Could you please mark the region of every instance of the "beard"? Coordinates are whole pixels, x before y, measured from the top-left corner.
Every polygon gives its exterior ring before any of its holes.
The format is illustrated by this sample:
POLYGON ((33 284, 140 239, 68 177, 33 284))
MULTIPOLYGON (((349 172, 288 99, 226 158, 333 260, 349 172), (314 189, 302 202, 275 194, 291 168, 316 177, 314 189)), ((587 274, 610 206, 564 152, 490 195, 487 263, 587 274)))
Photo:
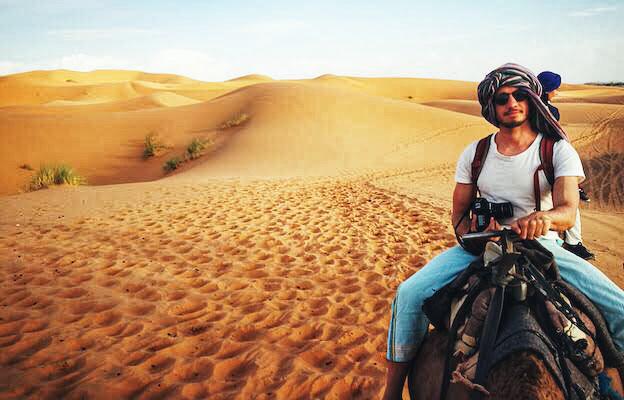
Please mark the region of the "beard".
POLYGON ((514 128, 522 125, 527 120, 522 120, 524 121, 519 121, 505 122, 501 123, 502 126, 508 128, 514 128))
POLYGON ((515 120, 508 122, 500 122, 500 126, 501 125, 506 128, 514 128, 523 125, 527 120, 526 116, 523 116, 525 117, 519 120, 515 120))

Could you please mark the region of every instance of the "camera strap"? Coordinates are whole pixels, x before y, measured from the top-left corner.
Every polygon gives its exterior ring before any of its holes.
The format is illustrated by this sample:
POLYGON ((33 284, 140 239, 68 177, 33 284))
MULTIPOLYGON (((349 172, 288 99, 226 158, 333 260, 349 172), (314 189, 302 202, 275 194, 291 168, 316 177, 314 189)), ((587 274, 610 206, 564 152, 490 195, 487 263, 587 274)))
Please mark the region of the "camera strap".
POLYGON ((462 215, 458 222, 457 223, 454 227, 454 233, 457 241, 461 246, 465 248, 463 240, 457 233, 457 230, 460 225, 469 214, 470 212, 470 208, 468 208, 462 215))

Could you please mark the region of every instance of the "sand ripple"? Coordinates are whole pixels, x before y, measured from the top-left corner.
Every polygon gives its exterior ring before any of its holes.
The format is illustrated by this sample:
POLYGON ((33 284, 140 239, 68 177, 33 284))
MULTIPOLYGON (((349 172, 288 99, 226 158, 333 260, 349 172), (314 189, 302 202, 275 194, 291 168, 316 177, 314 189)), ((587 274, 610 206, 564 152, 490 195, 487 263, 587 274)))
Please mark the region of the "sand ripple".
POLYGON ((0 399, 25 397, 48 398, 242 398, 378 398, 383 387, 385 339, 390 303, 397 285, 423 265, 433 254, 453 243, 444 214, 434 206, 369 185, 365 180, 302 181, 218 182, 196 186, 153 187, 141 203, 112 206, 106 215, 96 214, 66 221, 11 227, 0 238, 0 277, 4 283, 0 288, 0 399))

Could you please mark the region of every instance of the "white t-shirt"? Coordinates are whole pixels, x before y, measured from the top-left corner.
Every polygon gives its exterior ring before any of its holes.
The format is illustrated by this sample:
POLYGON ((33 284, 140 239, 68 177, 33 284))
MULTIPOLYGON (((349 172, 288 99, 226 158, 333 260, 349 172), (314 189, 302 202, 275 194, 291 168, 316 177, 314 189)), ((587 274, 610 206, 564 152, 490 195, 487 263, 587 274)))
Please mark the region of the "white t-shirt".
MULTIPOLYGON (((511 202, 513 206, 514 217, 498 221, 503 225, 510 224, 513 220, 527 215, 535 211, 534 187, 533 183, 534 173, 540 165, 540 158, 539 151, 542 134, 539 134, 529 148, 519 154, 512 156, 507 156, 498 152, 495 140, 496 134, 491 137, 490 147, 477 182, 481 196, 491 202, 499 203, 504 202, 511 202)), ((570 143, 564 140, 559 140, 554 144, 553 153, 553 163, 555 179, 561 176, 571 176, 580 177, 581 182, 585 177, 580 158, 570 143)), ((457 183, 471 184, 471 167, 478 141, 474 141, 464 150, 457 163, 455 178, 457 183)), ((552 195, 552 189, 543 171, 539 171, 539 176, 541 203, 541 210, 549 210, 553 208, 552 195)), ((546 237, 557 238, 557 232, 551 231, 546 237)))

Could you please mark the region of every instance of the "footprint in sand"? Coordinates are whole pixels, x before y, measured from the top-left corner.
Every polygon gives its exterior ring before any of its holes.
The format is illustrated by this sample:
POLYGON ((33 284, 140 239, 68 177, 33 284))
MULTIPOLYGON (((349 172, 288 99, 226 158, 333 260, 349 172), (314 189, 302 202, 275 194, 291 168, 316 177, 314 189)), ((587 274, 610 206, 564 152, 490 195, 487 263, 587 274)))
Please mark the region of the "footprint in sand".
POLYGON ((218 362, 214 367, 213 374, 214 379, 224 381, 241 381, 252 375, 257 368, 256 364, 252 361, 239 358, 229 359, 218 362))
POLYGON ((236 329, 230 336, 231 340, 239 342, 250 342, 255 340, 259 336, 261 332, 253 326, 246 326, 236 329))
POLYGON ((71 298, 69 299, 77 298, 81 297, 87 294, 88 294, 87 290, 77 287, 72 288, 66 289, 55 295, 59 296, 57 297, 66 298, 71 298))
POLYGON ((146 316, 152 313, 155 308, 155 305, 151 303, 141 302, 132 303, 127 306, 127 311, 132 315, 141 317, 142 316, 146 316))
POLYGON ((56 380, 74 373, 83 368, 86 364, 85 357, 80 357, 76 359, 68 358, 43 365, 41 367, 37 372, 42 380, 47 381, 51 381, 56 380))
POLYGON ((313 349, 300 354, 299 357, 310 366, 320 371, 326 372, 334 368, 336 362, 335 355, 321 349, 313 349))
POLYGON ((329 317, 335 319, 341 319, 349 315, 351 311, 349 307, 343 305, 338 304, 330 306, 329 313, 329 317))
POLYGON ((249 344, 226 339, 222 341, 222 342, 218 352, 215 356, 216 358, 224 360, 237 357, 244 352, 249 349, 249 344))
POLYGON ((121 319, 121 315, 117 312, 113 311, 109 311, 105 312, 99 313, 94 316, 93 320, 98 326, 103 327, 107 327, 113 324, 121 319))
POLYGON ((159 354, 157 354, 152 357, 148 359, 141 363, 144 370, 151 374, 161 374, 171 369, 176 362, 175 358, 159 354))
POLYGON ((211 376, 214 369, 214 363, 205 358, 198 358, 191 362, 176 365, 172 372, 179 380, 185 383, 199 383, 208 380, 211 376))

